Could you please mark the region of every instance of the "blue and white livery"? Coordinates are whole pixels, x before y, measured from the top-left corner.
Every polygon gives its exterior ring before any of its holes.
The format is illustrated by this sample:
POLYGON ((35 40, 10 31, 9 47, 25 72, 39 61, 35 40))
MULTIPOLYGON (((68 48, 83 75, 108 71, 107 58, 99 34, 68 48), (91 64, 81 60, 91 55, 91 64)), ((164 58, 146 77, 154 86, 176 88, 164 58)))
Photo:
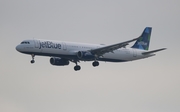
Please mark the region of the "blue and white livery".
POLYGON ((165 48, 159 49, 151 51, 148 51, 149 47, 152 28, 150 27, 146 27, 141 35, 137 38, 123 42, 111 45, 92 44, 80 43, 70 42, 58 41, 46 40, 36 39, 26 40, 22 41, 19 45, 16 46, 16 50, 22 53, 31 55, 32 57, 31 63, 34 63, 34 57, 39 55, 40 56, 47 56, 51 57, 49 62, 53 65, 58 66, 62 66, 69 65, 69 62, 72 62, 76 64, 74 68, 75 71, 77 71, 81 69, 81 68, 78 64, 78 62, 83 61, 93 61, 92 65, 95 67, 99 65, 99 61, 114 62, 123 62, 141 59, 153 56, 156 55, 153 53, 163 50, 167 49, 165 48), (126 48, 126 47, 129 43, 135 41, 136 41, 134 45, 130 48, 126 48))

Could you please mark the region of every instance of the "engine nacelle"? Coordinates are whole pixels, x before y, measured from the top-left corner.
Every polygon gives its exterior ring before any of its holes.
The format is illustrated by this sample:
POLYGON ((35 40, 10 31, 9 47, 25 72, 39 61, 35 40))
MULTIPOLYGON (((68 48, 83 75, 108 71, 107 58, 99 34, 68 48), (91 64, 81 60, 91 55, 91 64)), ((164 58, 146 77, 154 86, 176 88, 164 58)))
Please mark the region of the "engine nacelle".
POLYGON ((53 65, 60 66, 69 65, 69 60, 63 59, 57 57, 53 57, 51 58, 50 59, 50 63, 53 65))
POLYGON ((91 53, 91 52, 84 51, 80 51, 77 53, 77 57, 82 60, 89 61, 96 59, 94 58, 96 57, 92 54, 91 53))

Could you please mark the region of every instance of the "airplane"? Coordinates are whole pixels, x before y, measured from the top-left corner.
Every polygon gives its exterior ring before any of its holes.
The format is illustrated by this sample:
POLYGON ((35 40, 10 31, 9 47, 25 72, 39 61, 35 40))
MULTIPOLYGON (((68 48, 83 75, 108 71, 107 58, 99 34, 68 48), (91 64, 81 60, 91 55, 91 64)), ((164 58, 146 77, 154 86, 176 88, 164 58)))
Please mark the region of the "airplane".
POLYGON ((153 27, 146 27, 143 32, 139 37, 126 41, 115 44, 109 45, 99 44, 95 44, 79 43, 75 42, 55 41, 51 40, 35 39, 26 40, 22 41, 19 45, 16 46, 16 50, 22 53, 26 54, 31 55, 32 58, 31 63, 35 63, 34 57, 37 56, 49 56, 50 58, 50 62, 52 65, 59 66, 63 66, 67 65, 71 62, 75 63, 74 69, 75 71, 79 71, 82 67, 77 64, 81 61, 93 61, 92 64, 94 67, 99 66, 99 61, 112 62, 124 62, 136 60, 150 57, 156 55, 153 53, 167 49, 165 48, 158 49, 156 50, 148 51, 149 47, 152 28, 153 27), (129 48, 125 48, 128 44, 134 41, 136 41, 134 45, 129 48))

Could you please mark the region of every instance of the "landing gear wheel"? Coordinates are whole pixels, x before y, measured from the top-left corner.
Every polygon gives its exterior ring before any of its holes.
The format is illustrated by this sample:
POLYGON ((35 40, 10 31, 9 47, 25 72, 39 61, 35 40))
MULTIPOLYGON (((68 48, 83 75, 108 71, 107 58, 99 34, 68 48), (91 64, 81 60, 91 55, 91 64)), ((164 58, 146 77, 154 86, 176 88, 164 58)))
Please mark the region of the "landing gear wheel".
POLYGON ((77 64, 74 68, 75 71, 77 71, 81 69, 82 68, 78 65, 77 64))
POLYGON ((34 63, 36 62, 33 60, 31 60, 32 65, 34 63))
POLYGON ((98 61, 94 61, 92 64, 94 67, 99 66, 99 62, 98 61))
POLYGON ((31 54, 32 58, 31 62, 32 64, 35 63, 34 57, 36 56, 33 54, 31 54))

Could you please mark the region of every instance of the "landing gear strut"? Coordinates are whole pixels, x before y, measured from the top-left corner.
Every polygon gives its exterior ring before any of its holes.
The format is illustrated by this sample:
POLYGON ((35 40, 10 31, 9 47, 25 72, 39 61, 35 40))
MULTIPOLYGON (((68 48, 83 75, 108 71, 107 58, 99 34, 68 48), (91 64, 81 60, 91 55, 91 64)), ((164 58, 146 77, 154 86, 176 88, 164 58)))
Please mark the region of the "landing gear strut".
POLYGON ((33 54, 31 54, 32 58, 33 59, 29 62, 33 63, 31 64, 35 63, 34 57, 36 56, 33 54))
POLYGON ((94 67, 99 66, 99 62, 98 61, 94 61, 92 64, 94 67))

